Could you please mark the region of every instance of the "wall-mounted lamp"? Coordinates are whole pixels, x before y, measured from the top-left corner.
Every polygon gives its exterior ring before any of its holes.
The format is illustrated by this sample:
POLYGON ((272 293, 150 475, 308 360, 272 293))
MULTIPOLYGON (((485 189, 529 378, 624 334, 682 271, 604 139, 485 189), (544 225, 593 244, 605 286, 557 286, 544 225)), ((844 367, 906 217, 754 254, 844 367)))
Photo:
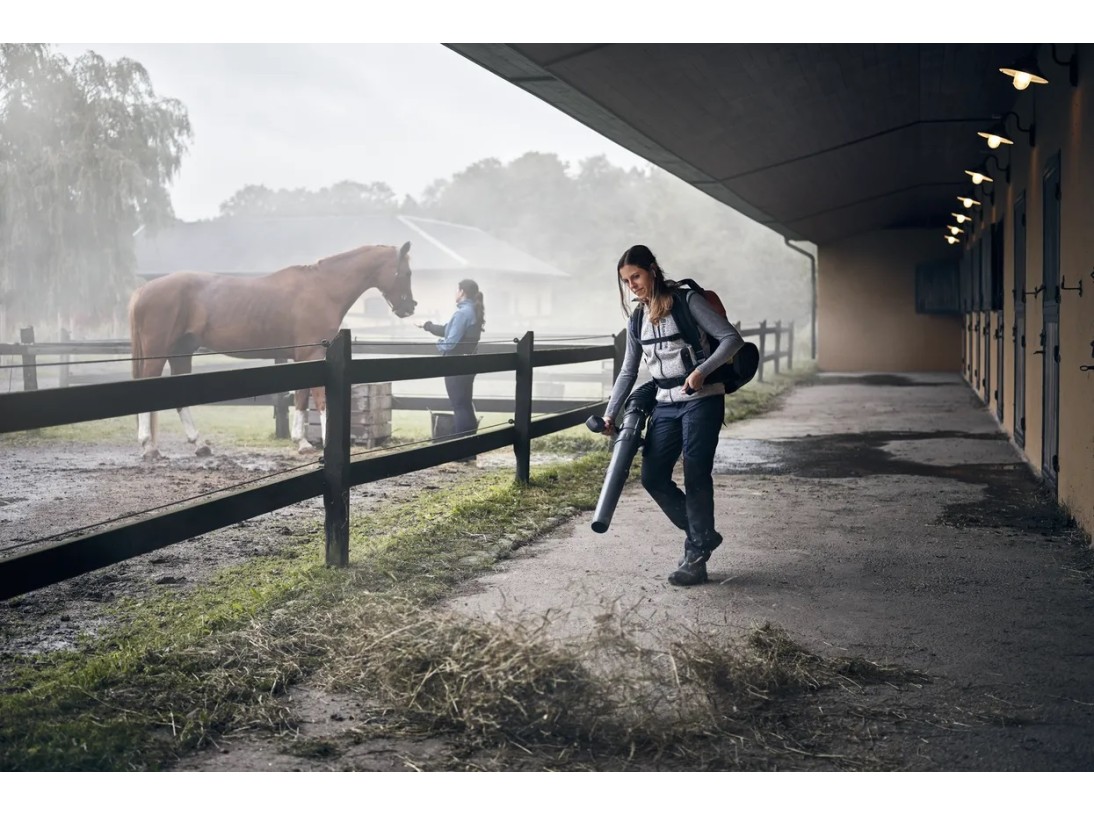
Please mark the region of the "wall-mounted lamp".
POLYGON ((959 243, 959 239, 952 235, 944 235, 945 239, 951 245, 959 243))
POLYGON ((961 202, 966 209, 970 209, 974 206, 981 206, 981 202, 970 197, 966 196, 958 196, 957 200, 961 202))
POLYGON ((986 163, 990 160, 995 162, 998 170, 1003 174, 1004 182, 1009 184, 1010 180, 1010 164, 1003 166, 999 160, 997 154, 993 153, 988 155, 985 161, 984 166, 986 170, 986 163))
POLYGON ((1056 55, 1056 45, 1052 43, 1052 55, 1053 61, 1062 66, 1069 67, 1069 82, 1073 87, 1077 87, 1078 81, 1078 55, 1076 46, 1072 56, 1069 60, 1065 61, 1060 60, 1056 55))
POLYGON ((1035 123, 1031 122, 1029 128, 1022 128, 1019 115, 1013 111, 1007 111, 998 123, 987 129, 978 131, 978 135, 986 139, 989 148, 995 149, 1004 144, 1010 145, 1014 143, 1009 137, 1006 130, 1007 119, 1013 116, 1015 120, 1018 131, 1029 134, 1029 143, 1031 147, 1036 145, 1035 123))
POLYGON ((947 227, 951 235, 955 236, 964 232, 964 230, 954 225, 948 225, 947 227))
POLYGON ((971 215, 967 215, 963 213, 951 213, 955 218, 958 224, 966 223, 966 221, 971 222, 973 219, 971 215))
POLYGON ((971 180, 974 185, 978 185, 985 182, 990 183, 994 183, 994 179, 986 175, 983 171, 978 169, 979 170, 965 170, 964 172, 971 177, 971 180))
POLYGON ((1031 84, 1047 84, 1048 82, 1040 68, 1035 51, 1017 60, 1012 64, 1006 67, 1000 68, 1001 72, 1011 77, 1013 86, 1020 91, 1026 89, 1031 84))
POLYGON ((985 138, 990 149, 995 149, 1004 144, 1012 146, 1014 142, 1008 137, 1004 126, 1000 123, 995 125, 991 128, 976 132, 978 136, 985 138))
MULTIPOLYGON (((1011 66, 1000 68, 1001 72, 1012 77, 1012 85, 1019 90, 1023 90, 1031 84, 1047 84, 1048 80, 1039 66, 1035 51, 1019 59, 1011 66)), ((1078 60, 1077 49, 1068 61, 1060 60, 1057 56, 1056 45, 1052 43, 1052 58, 1055 63, 1069 68, 1069 82, 1073 87, 1077 87, 1078 81, 1078 60)))

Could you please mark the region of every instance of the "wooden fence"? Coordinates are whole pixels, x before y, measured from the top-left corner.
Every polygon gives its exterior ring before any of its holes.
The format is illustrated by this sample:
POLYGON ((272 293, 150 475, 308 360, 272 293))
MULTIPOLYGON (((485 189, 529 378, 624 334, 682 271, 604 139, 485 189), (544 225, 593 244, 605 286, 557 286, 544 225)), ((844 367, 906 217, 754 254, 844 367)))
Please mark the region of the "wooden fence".
MULTIPOLYGON (((344 328, 329 345, 324 360, 38 390, 34 362, 37 356, 87 353, 91 344, 100 353, 129 353, 103 343, 26 343, 0 346, 0 354, 24 357, 24 390, 0 395, 0 433, 37 429, 202 404, 221 403, 315 387, 327 388, 327 435, 321 462, 259 486, 241 488, 218 497, 29 551, 0 560, 0 599, 6 599, 138 556, 320 495, 324 497, 326 561, 330 566, 345 566, 349 560, 349 488, 509 446, 513 447, 517 480, 529 481, 531 440, 578 425, 606 408, 606 402, 555 404, 563 409, 533 420, 533 371, 537 368, 611 359, 615 376, 622 361, 627 336, 623 330, 609 344, 536 348, 532 331, 515 341, 512 351, 484 351, 468 356, 419 356, 355 360, 350 332, 344 328), (351 387, 355 384, 387 382, 502 371, 515 372, 512 425, 418 448, 354 460, 351 451, 350 420, 351 387)), ((758 336, 762 360, 792 364, 791 345, 781 351, 781 325, 768 329, 765 321, 759 328, 740 331, 744 337, 758 336), (766 336, 775 334, 774 352, 766 353, 766 336)), ((387 346, 384 353, 399 353, 399 346, 387 346)), ((491 405, 499 412, 509 405, 491 405)))
MULTIPOLYGON (((15 356, 22 360, 22 384, 25 391, 38 389, 37 366, 38 357, 59 357, 59 387, 75 384, 90 384, 110 379, 103 375, 88 377, 72 373, 69 366, 72 356, 121 356, 122 360, 102 360, 106 362, 125 361, 131 351, 130 340, 120 339, 73 341, 66 338, 59 342, 36 342, 33 326, 20 329, 20 344, 0 344, 0 356, 15 356)), ((776 375, 780 373, 781 360, 785 359, 787 369, 793 368, 794 323, 790 321, 784 329, 781 320, 769 325, 766 319, 753 328, 737 327, 744 339, 755 338, 761 361, 756 380, 764 381, 766 363, 772 363, 776 375)), ((358 339, 352 341, 353 353, 419 356, 429 355, 426 346, 421 343, 384 342, 358 339)), ((394 409, 423 410, 431 403, 424 397, 395 397, 394 409)), ((557 377, 558 381, 570 382, 594 380, 610 385, 612 381, 597 374, 566 373, 557 377)), ((509 412, 513 406, 507 402, 496 402, 483 412, 509 412)), ((278 394, 272 394, 258 404, 281 405, 287 412, 288 400, 277 400, 278 394)), ((253 398, 246 400, 223 400, 229 404, 257 404, 253 398)), ((219 370, 235 370, 239 366, 223 365, 219 370)), ((545 407, 543 412, 554 412, 551 408, 545 407)), ((212 366, 205 371, 218 369, 212 366)))

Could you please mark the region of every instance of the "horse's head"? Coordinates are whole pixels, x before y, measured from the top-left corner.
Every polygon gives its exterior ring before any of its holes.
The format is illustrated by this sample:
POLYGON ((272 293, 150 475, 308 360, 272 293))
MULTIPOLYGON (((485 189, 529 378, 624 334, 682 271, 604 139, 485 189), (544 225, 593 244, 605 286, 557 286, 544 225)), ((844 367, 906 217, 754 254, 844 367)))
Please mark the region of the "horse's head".
POLYGON ((412 297, 411 272, 408 255, 411 243, 407 241, 397 252, 394 265, 394 273, 385 276, 384 282, 378 287, 387 302, 396 316, 403 318, 413 314, 417 303, 412 297))

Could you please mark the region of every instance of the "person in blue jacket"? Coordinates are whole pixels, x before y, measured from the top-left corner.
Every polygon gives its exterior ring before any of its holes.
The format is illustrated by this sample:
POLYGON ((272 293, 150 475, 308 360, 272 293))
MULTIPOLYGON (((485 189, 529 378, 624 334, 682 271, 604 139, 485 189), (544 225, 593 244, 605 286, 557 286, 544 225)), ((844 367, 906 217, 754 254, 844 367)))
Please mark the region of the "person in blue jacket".
MULTIPOLYGON (((438 337, 437 348, 442 355, 475 354, 485 323, 484 299, 477 283, 470 278, 459 281, 456 293, 456 310, 447 323, 439 325, 428 321, 421 325, 423 329, 438 337)), ((444 377, 446 388, 453 412, 453 432, 457 436, 473 433, 478 429, 472 401, 475 374, 444 377)))

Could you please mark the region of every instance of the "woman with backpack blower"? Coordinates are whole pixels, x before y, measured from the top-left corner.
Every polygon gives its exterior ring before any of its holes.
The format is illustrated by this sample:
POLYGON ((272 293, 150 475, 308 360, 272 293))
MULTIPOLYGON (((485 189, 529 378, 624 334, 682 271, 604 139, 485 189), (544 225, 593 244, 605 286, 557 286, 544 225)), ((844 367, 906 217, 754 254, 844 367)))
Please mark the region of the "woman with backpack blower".
POLYGON ((606 435, 615 432, 615 417, 636 382, 639 362, 643 361, 657 387, 655 404, 647 426, 641 474, 643 486, 674 525, 685 532, 684 555, 668 578, 671 584, 685 586, 703 583, 707 578, 706 561, 723 539, 714 526, 713 461, 724 416, 726 386, 720 381, 706 381, 746 345, 739 332, 692 281, 668 281, 651 250, 643 245, 634 245, 623 254, 617 265, 620 298, 624 313, 628 314, 627 299, 638 302, 628 321, 628 337, 623 364, 612 390, 604 418, 606 435), (683 457, 684 490, 680 489, 671 476, 681 453, 683 457))

